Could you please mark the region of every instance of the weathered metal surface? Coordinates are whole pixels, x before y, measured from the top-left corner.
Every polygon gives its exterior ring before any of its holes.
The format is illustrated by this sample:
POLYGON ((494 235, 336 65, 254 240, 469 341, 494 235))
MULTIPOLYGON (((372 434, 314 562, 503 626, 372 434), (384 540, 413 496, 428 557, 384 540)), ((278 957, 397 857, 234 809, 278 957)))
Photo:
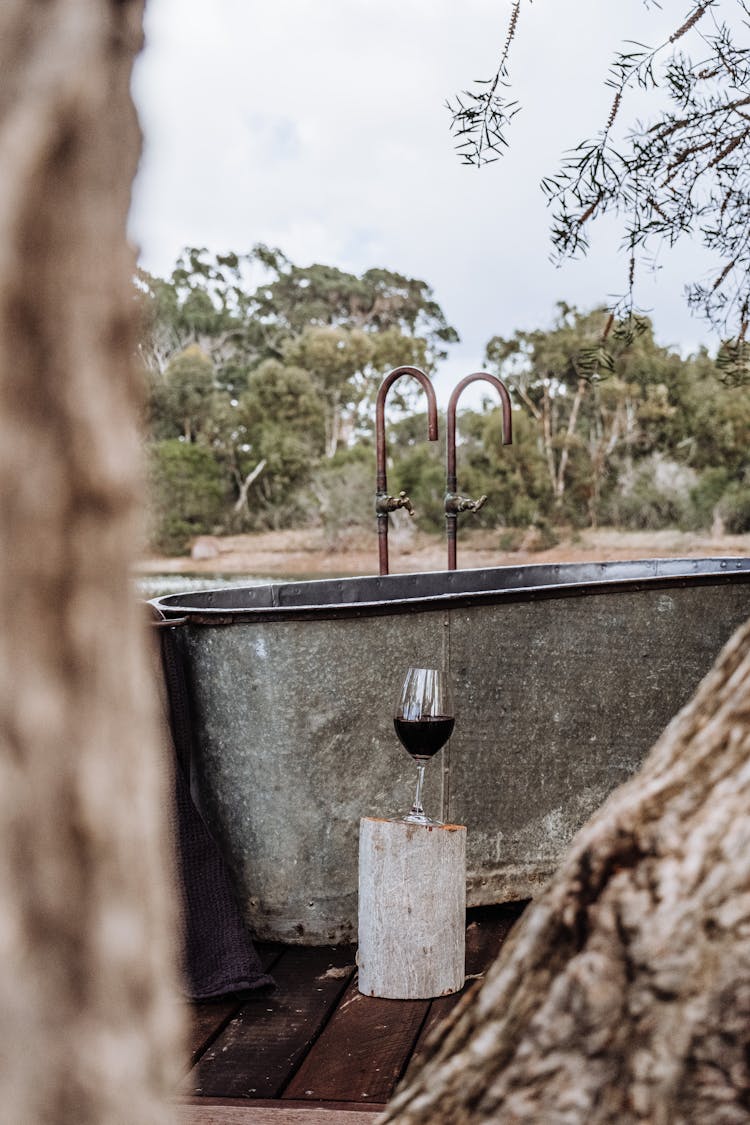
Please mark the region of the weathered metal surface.
POLYGON ((209 821, 225 847, 254 929, 261 937, 313 943, 350 940, 356 932, 357 834, 360 816, 396 816, 409 806, 414 766, 392 731, 392 705, 408 665, 444 666, 454 681, 457 723, 451 741, 428 768, 426 806, 442 810, 442 819, 467 825, 468 900, 471 905, 527 897, 544 883, 575 832, 614 787, 631 775, 672 715, 685 703, 736 626, 750 615, 750 561, 745 558, 505 568, 279 585, 164 597, 156 603, 165 615, 189 619, 173 633, 187 661, 192 696, 195 780, 209 821))
MULTIPOLYGON (((410 809, 415 765, 397 741, 391 714, 402 670, 428 652, 442 659, 444 625, 441 614, 416 617, 405 637, 404 619, 385 616, 366 620, 261 622, 256 626, 181 629, 180 634, 187 654, 194 706, 196 778, 205 811, 238 876, 253 928, 260 938, 328 942, 356 940, 358 832, 360 817, 372 813, 399 814, 410 809)), ((428 808, 442 808, 442 772, 437 765, 427 773, 425 801, 428 808)))

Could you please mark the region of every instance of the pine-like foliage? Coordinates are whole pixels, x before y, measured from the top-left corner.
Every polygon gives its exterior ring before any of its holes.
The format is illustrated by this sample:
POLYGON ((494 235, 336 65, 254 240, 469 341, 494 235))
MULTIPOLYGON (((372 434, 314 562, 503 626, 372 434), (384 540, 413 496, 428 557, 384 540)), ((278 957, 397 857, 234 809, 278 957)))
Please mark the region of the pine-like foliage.
MULTIPOLYGON (((606 370, 606 340, 615 322, 636 333, 640 330, 634 295, 637 265, 652 265, 661 245, 673 246, 683 236, 698 238, 717 257, 713 277, 687 285, 687 302, 725 338, 718 360, 728 382, 750 381, 750 346, 747 341, 750 312, 750 0, 699 0, 688 10, 667 39, 653 47, 631 41, 614 57, 607 80, 614 94, 608 118, 599 134, 567 153, 558 172, 541 183, 553 210, 552 241, 557 258, 573 257, 587 252, 589 224, 608 210, 621 218, 627 262, 627 285, 602 333, 602 354, 591 357, 592 372, 606 370), (625 122, 629 93, 638 88, 654 92, 660 103, 651 121, 625 122)), ((519 106, 496 93, 508 87, 508 55, 519 21, 519 0, 512 7, 508 32, 496 77, 448 105, 463 161, 478 166, 497 158, 507 143, 507 125, 519 106)))
POLYGON ((514 0, 506 37, 500 61, 494 79, 475 79, 474 89, 457 94, 453 102, 447 101, 446 105, 452 116, 452 132, 456 140, 456 148, 464 163, 478 167, 497 160, 502 151, 502 147, 508 144, 505 133, 508 125, 520 108, 517 101, 511 101, 497 90, 508 89, 508 59, 511 45, 516 33, 521 7, 521 0, 514 0))

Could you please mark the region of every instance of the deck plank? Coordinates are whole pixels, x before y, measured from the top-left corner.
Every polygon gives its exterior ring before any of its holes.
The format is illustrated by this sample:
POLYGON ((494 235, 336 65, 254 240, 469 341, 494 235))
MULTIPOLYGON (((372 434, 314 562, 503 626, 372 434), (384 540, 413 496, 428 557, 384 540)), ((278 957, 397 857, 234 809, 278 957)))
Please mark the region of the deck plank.
POLYGON ((332 1018, 283 1093, 283 1097, 324 1101, 387 1102, 408 1061, 424 1020, 429 1010, 430 1001, 380 999, 359 994, 356 977, 349 986, 332 1018))
POLYGON ((354 953, 352 947, 308 949, 289 947, 274 966, 273 973, 277 986, 274 992, 261 996, 250 994, 238 1012, 233 1016, 190 1073, 184 1091, 208 1097, 247 1098, 274 1098, 283 1087, 310 1043, 316 1037, 354 973, 354 953))
MULTIPOLYGON (((233 1016, 239 1012, 250 994, 246 991, 227 995, 219 999, 192 1003, 188 1009, 188 1034, 189 1066, 193 1066, 198 1059, 218 1036, 233 1016)), ((279 943, 257 943, 256 948, 261 965, 265 971, 270 971, 284 952, 284 947, 279 943)))
MULTIPOLYGON (((395 1001, 361 996, 356 989, 353 947, 320 949, 278 947, 262 950, 263 967, 271 967, 278 990, 265 995, 246 993, 194 1008, 191 1047, 199 1058, 183 1087, 183 1094, 200 1096, 184 1099, 179 1107, 181 1125, 234 1125, 297 1122, 303 1118, 278 1116, 281 1110, 304 1114, 304 1125, 317 1125, 309 1113, 335 1112, 337 1125, 346 1125, 345 1115, 387 1102, 404 1071, 420 1064, 428 1038, 467 992, 428 1001, 395 1001), (253 1117, 236 1116, 246 1111, 257 1114, 253 1117), (267 1110, 276 1117, 256 1116, 267 1110)), ((482 975, 493 962, 525 903, 471 909, 467 919, 467 979, 482 975)))
POLYGON ((189 1058, 191 1067, 217 1037, 229 1021, 243 1006, 245 999, 245 993, 236 993, 218 1000, 196 1003, 191 1008, 188 1035, 189 1058))
POLYGON ((469 914, 466 935, 466 965, 467 985, 460 993, 434 999, 419 1035, 408 1067, 409 1071, 419 1066, 425 1050, 425 1044, 431 1035, 446 1018, 451 1011, 476 985, 497 957, 504 942, 525 907, 525 902, 505 904, 501 907, 496 906, 473 909, 469 914))
POLYGON ((266 1100, 262 1102, 246 1102, 242 1105, 210 1102, 177 1105, 174 1109, 174 1119, 177 1125, 366 1125, 373 1115, 383 1110, 385 1106, 353 1105, 344 1102, 334 1107, 317 1105, 282 1103, 266 1100))

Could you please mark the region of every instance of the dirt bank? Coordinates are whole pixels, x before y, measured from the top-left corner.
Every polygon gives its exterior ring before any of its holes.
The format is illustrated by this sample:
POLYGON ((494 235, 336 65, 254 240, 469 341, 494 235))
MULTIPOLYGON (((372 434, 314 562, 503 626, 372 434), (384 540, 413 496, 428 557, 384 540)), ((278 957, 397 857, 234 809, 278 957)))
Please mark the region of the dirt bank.
MULTIPOLYGON (((137 567, 140 574, 250 574, 274 577, 311 577, 335 575, 363 575, 377 573, 377 535, 365 535, 360 531, 341 536, 335 545, 327 544, 322 530, 313 529, 271 532, 223 537, 202 537, 194 543, 192 557, 145 557, 137 567)), ((507 549, 507 534, 470 530, 462 532, 459 539, 458 564, 461 569, 527 563, 596 561, 664 557, 727 555, 747 555, 750 550, 750 535, 713 537, 673 531, 627 532, 605 529, 567 536, 554 546, 543 549, 534 533, 520 534, 513 550, 507 549)), ((390 546, 391 572, 417 572, 446 569, 446 547, 443 539, 417 532, 409 534, 392 534, 390 546)))

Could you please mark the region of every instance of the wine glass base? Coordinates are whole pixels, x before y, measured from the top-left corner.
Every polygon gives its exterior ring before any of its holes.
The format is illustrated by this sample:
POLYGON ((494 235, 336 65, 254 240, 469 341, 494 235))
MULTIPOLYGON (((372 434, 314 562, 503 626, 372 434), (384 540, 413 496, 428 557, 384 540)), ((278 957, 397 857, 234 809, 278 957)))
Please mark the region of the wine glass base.
POLYGON ((429 817, 422 813, 414 813, 410 812, 399 819, 404 822, 430 826, 435 826, 442 827, 444 823, 429 817))

